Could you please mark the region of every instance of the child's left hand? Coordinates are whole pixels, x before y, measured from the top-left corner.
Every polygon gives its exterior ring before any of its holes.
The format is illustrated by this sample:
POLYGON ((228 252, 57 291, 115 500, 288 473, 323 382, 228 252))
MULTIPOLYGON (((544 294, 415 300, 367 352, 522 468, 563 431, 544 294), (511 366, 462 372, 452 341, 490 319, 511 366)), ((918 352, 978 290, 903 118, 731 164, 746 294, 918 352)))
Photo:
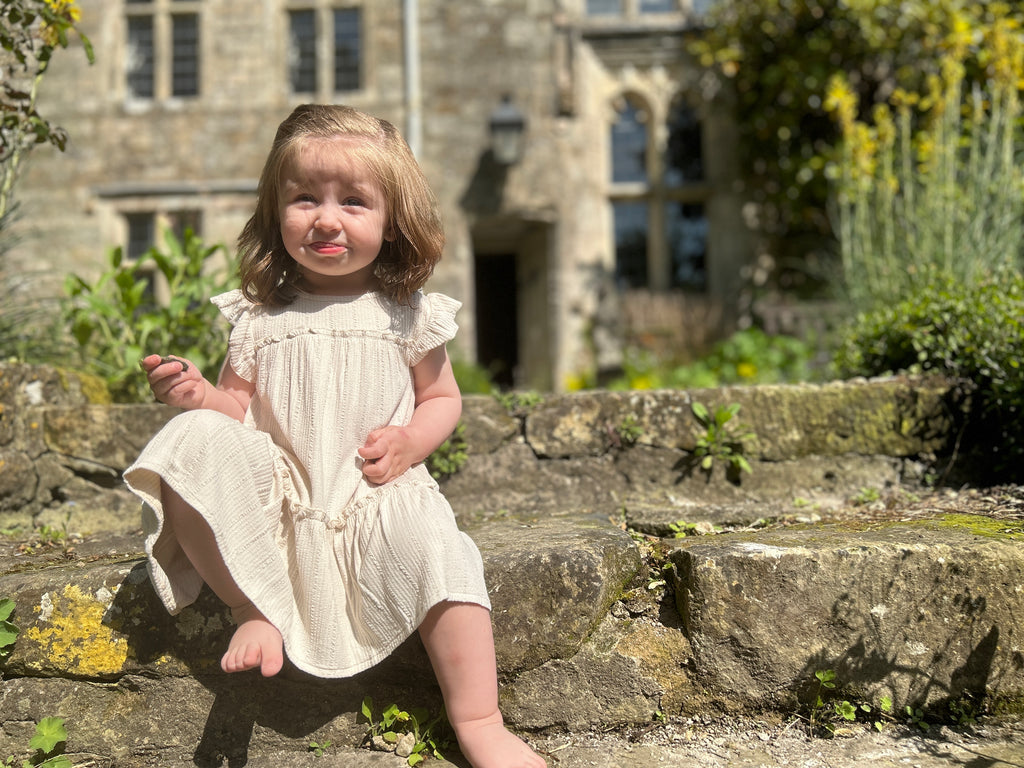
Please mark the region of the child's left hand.
POLYGON ((362 471, 367 480, 377 484, 384 484, 396 478, 422 459, 417 453, 414 436, 408 427, 388 426, 374 431, 369 434, 363 447, 358 450, 359 456, 364 459, 362 471))

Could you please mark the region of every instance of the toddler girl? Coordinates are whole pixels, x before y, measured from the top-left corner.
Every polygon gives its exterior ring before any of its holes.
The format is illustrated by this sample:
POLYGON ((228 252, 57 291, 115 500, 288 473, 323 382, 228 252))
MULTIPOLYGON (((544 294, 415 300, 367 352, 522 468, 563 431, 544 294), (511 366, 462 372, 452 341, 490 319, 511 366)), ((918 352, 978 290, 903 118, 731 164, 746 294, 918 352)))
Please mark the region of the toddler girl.
POLYGON ((442 253, 443 235, 433 196, 407 145, 392 125, 344 106, 301 105, 280 126, 259 182, 256 211, 239 236, 241 288, 212 299, 233 326, 225 362, 215 387, 189 362, 152 355, 141 360, 152 390, 161 402, 186 409, 156 435, 124 477, 143 502, 150 578, 171 614, 194 602, 204 581, 228 605, 238 626, 220 663, 226 672, 258 668, 267 677, 281 670, 285 651, 297 668, 321 677, 351 676, 381 661, 417 628, 429 654, 461 749, 473 766, 539 768, 546 763, 504 727, 497 700, 497 678, 488 600, 479 553, 471 540, 457 529, 452 512, 422 462, 451 433, 461 413, 461 398, 444 345, 458 330, 453 317, 461 304, 445 295, 420 292, 442 253))

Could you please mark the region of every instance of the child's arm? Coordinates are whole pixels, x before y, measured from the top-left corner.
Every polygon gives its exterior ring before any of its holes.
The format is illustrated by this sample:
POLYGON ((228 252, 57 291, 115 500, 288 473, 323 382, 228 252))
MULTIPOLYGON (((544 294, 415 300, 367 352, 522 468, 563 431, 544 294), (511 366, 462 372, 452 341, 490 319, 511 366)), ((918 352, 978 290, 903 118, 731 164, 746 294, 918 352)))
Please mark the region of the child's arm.
POLYGON ((164 358, 158 355, 149 355, 139 362, 146 374, 150 387, 157 399, 164 403, 189 410, 202 408, 218 411, 238 420, 243 420, 254 390, 254 385, 244 380, 225 361, 216 386, 203 378, 197 367, 190 362, 179 358, 164 358))
POLYGON ((358 454, 364 459, 363 474, 371 482, 383 484, 399 476, 412 466, 424 460, 451 435, 461 414, 462 400, 445 347, 442 345, 429 352, 412 370, 416 397, 416 403, 412 418, 406 426, 390 426, 372 431, 358 454))

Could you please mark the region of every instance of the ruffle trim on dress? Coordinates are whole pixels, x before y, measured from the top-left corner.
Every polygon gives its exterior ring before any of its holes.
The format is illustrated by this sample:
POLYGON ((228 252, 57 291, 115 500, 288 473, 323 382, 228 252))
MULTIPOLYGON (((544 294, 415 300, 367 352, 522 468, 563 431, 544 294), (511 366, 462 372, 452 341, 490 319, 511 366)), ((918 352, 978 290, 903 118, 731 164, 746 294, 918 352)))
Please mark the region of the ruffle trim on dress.
POLYGON ((421 326, 405 346, 409 364, 414 365, 421 361, 431 350, 443 345, 454 338, 459 328, 454 317, 463 304, 459 301, 441 293, 432 293, 424 296, 421 305, 423 317, 421 326))
POLYGON ((255 370, 255 353, 248 327, 252 317, 251 311, 257 306, 244 297, 239 288, 210 298, 211 303, 215 304, 224 316, 233 327, 231 333, 231 341, 228 348, 228 362, 233 370, 246 381, 253 381, 255 370))
POLYGON ((331 329, 307 327, 290 330, 287 334, 266 336, 262 338, 253 345, 254 353, 273 345, 304 336, 318 336, 336 339, 379 339, 392 343, 401 350, 403 357, 413 365, 418 362, 432 349, 446 343, 454 334, 446 337, 441 331, 416 339, 410 339, 389 331, 342 329, 331 329))
POLYGON ((210 301, 218 307, 224 317, 234 326, 248 309, 252 308, 254 305, 244 297, 240 289, 236 289, 211 297, 210 301))
POLYGON ((336 532, 343 530, 351 518, 372 507, 377 507, 394 495, 418 487, 430 490, 437 490, 437 484, 433 481, 416 480, 404 482, 398 480, 376 488, 368 494, 347 505, 339 516, 330 517, 321 509, 292 502, 288 504, 293 521, 309 520, 321 523, 329 530, 336 532))

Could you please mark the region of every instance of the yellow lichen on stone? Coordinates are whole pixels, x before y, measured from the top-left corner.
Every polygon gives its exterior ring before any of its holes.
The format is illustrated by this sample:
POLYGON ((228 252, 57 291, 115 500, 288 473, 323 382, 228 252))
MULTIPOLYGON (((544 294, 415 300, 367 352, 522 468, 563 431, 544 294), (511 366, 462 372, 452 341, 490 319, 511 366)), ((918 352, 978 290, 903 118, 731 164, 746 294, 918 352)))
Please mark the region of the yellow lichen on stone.
POLYGON ((61 594, 52 594, 51 599, 53 607, 45 624, 33 626, 26 631, 25 636, 38 644, 47 660, 65 672, 86 677, 116 673, 122 670, 128 657, 129 646, 126 639, 120 636, 109 626, 102 622, 107 605, 92 595, 86 594, 76 585, 66 585, 61 594))

